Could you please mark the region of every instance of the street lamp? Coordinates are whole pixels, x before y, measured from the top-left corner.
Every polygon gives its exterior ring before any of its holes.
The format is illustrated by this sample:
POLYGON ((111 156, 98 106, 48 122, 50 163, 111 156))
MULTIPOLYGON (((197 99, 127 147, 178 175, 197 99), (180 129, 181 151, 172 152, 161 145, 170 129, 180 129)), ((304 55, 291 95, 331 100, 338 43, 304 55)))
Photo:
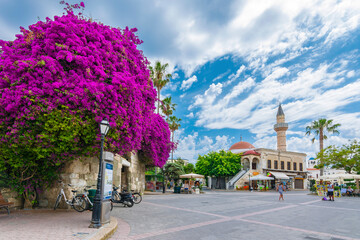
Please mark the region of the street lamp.
POLYGON ((250 167, 249 169, 249 191, 251 191, 251 185, 250 178, 251 174, 250 171, 250 167))
POLYGON ((101 211, 102 205, 101 205, 103 193, 102 186, 102 180, 103 150, 104 140, 110 128, 110 125, 106 118, 105 119, 101 121, 100 125, 101 141, 100 155, 99 164, 99 171, 98 175, 97 184, 96 194, 94 198, 94 202, 91 223, 89 227, 92 228, 99 228, 102 226, 100 217, 101 215, 101 211))
POLYGON ((165 184, 165 173, 164 175, 165 168, 165 164, 162 168, 163 183, 163 193, 164 195, 166 191, 165 184))

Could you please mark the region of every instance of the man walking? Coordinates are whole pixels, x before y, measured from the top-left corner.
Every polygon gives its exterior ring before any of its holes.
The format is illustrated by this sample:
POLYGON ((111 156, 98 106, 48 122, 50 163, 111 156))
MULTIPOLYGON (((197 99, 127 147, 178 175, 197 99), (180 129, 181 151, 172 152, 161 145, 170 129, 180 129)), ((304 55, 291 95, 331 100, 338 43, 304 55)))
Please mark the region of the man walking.
POLYGON ((329 201, 331 201, 331 198, 333 202, 334 200, 334 187, 332 183, 330 182, 329 181, 327 186, 329 201))

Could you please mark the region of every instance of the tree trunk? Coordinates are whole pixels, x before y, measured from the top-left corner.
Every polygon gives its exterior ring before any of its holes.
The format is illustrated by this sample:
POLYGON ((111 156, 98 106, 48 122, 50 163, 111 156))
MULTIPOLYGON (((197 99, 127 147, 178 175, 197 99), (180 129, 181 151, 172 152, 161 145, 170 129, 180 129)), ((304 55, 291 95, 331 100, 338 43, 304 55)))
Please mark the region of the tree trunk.
MULTIPOLYGON (((160 90, 161 89, 157 88, 157 93, 158 97, 157 102, 157 114, 159 114, 159 110, 160 98, 160 90)), ((156 192, 156 188, 157 176, 156 178, 157 172, 157 167, 155 167, 155 190, 156 192)))
POLYGON ((219 189, 220 189, 220 177, 218 176, 217 178, 216 187, 214 188, 219 189))
POLYGON ((157 108, 157 112, 159 115, 159 111, 160 97, 160 90, 161 89, 157 88, 158 92, 157 90, 158 95, 158 99, 157 102, 158 100, 157 104, 158 102, 157 106, 158 104, 157 108))
MULTIPOLYGON (((172 143, 174 143, 174 130, 172 133, 172 143)), ((173 155, 174 149, 172 149, 172 154, 171 159, 173 163, 173 155)))
MULTIPOLYGON (((320 149, 320 153, 323 149, 323 130, 324 129, 320 128, 319 133, 319 137, 320 149)), ((320 170, 320 176, 323 176, 324 171, 324 167, 321 167, 320 170)), ((323 163, 323 160, 321 156, 320 163, 323 163)))

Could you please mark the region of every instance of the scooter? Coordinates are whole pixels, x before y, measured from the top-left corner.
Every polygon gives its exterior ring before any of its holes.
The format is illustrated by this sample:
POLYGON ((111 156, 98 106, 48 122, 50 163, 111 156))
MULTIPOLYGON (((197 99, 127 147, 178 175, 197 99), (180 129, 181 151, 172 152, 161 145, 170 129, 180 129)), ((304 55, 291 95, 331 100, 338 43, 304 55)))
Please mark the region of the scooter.
MULTIPOLYGON (((122 203, 124 206, 131 207, 134 205, 134 201, 133 197, 131 193, 120 193, 116 190, 120 189, 117 187, 113 187, 112 195, 111 200, 112 203, 118 203, 122 203)), ((111 206, 112 209, 113 205, 113 204, 111 206)))

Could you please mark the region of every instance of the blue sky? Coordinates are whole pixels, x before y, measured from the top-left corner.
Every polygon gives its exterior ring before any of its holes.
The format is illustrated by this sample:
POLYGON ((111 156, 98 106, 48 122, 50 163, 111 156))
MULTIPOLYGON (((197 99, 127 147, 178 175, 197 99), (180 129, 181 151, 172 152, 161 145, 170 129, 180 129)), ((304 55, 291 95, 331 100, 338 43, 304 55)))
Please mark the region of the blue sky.
MULTIPOLYGON (((175 77, 161 92, 162 97, 171 95, 174 103, 178 104, 175 116, 182 118, 181 127, 175 136, 179 144, 174 156, 188 159, 194 163, 198 155, 227 148, 242 138, 257 147, 276 148, 276 135, 273 129, 278 103, 282 104, 289 127, 287 134, 287 149, 291 151, 306 152, 312 158, 318 150, 318 142, 311 143, 312 136, 305 136, 305 127, 315 120, 322 118, 333 119, 335 123, 341 123, 340 136, 330 136, 325 142, 325 146, 332 144, 340 145, 360 136, 360 81, 359 77, 360 11, 360 1, 316 1, 312 0, 290 1, 260 1, 256 0, 242 1, 191 1, 152 1, 148 0, 114 1, 84 1, 86 6, 85 15, 110 26, 123 28, 126 26, 138 28, 138 35, 144 42, 140 47, 151 62, 158 60, 169 63, 169 71, 175 77)), ((26 27, 40 19, 62 14, 63 10, 57 1, 0 0, 0 39, 12 40, 19 31, 20 26, 26 27)))

